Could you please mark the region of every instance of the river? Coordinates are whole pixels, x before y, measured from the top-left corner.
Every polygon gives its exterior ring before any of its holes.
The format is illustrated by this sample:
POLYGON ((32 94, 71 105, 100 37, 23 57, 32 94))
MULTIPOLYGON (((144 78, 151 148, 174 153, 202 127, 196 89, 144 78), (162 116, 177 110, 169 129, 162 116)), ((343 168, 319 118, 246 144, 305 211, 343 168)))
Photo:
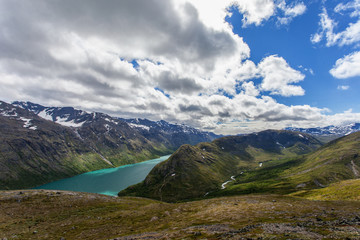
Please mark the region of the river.
POLYGON ((144 180, 147 175, 152 169, 155 165, 167 159, 171 156, 169 155, 158 158, 134 164, 126 165, 115 168, 110 168, 89 172, 72 177, 49 183, 35 188, 36 189, 42 189, 63 190, 85 192, 96 193, 108 195, 113 196, 117 196, 118 192, 128 187, 128 186, 136 184, 144 180))

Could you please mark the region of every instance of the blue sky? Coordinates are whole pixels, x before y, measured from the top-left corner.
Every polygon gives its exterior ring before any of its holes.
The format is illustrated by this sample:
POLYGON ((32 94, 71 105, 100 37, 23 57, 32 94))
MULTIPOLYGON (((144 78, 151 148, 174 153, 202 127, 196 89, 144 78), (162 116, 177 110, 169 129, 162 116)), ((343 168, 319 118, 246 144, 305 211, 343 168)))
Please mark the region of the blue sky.
POLYGON ((47 106, 71 106, 90 111, 98 111, 125 118, 137 117, 187 124, 201 129, 223 134, 233 134, 253 132, 271 128, 280 129, 287 127, 310 127, 345 124, 360 121, 360 102, 358 98, 360 87, 360 0, 335 1, 315 0, 126 0, 121 1, 73 0, 39 0, 35 1, 3 0, 0 4, 0 82, 1 100, 9 102, 17 100, 31 101, 47 106))
MULTIPOLYGON (((252 25, 244 28, 242 24, 243 15, 234 9, 232 10, 233 16, 226 19, 233 27, 233 32, 243 37, 245 42, 250 46, 251 51, 251 55, 250 59, 256 63, 260 62, 265 56, 276 54, 285 58, 292 67, 305 73, 307 78, 300 84, 306 91, 306 95, 288 98, 279 96, 273 96, 279 102, 289 105, 308 104, 321 108, 327 108, 331 109, 331 113, 340 113, 351 108, 355 112, 360 112, 360 103, 359 99, 360 87, 360 77, 356 76, 345 79, 338 79, 332 76, 329 71, 338 59, 355 51, 358 47, 354 44, 347 46, 335 46, 327 47, 325 43, 314 44, 310 40, 311 35, 317 32, 319 28, 319 15, 325 6, 329 12, 340 3, 352 2, 348 1, 309 1, 305 14, 293 19, 291 23, 287 25, 277 25, 275 17, 259 26, 252 25), (347 90, 338 89, 339 86, 349 86, 347 90), (313 74, 308 71, 304 71, 304 68, 313 69, 313 74)), ((334 20, 338 22, 338 26, 337 31, 343 31, 354 19, 349 17, 348 13, 342 15, 338 14, 333 14, 334 20)))

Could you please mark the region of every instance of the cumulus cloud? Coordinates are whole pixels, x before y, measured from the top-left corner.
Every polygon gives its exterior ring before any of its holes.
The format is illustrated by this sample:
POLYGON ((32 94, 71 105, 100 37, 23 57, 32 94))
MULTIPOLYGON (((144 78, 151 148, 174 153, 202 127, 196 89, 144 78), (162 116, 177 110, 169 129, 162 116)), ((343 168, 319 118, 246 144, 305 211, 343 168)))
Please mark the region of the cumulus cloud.
POLYGON ((343 79, 351 77, 360 76, 360 51, 359 51, 352 53, 343 57, 343 58, 338 59, 333 67, 330 71, 330 74, 336 78, 343 79))
POLYGON ((304 89, 300 86, 293 85, 293 84, 303 80, 305 77, 302 73, 290 67, 286 60, 276 55, 272 55, 263 59, 258 65, 260 73, 263 78, 261 85, 261 89, 264 91, 270 91, 270 94, 276 95, 289 96, 300 96, 305 94, 304 89))
POLYGON ((236 8, 244 17, 243 22, 244 26, 253 25, 257 26, 280 13, 290 19, 305 13, 304 3, 287 4, 283 1, 263 0, 210 1, 188 0, 145 0, 103 1, 90 0, 85 3, 79 0, 28 1, 12 0, 2 0, 0 5, 0 85, 3 101, 28 100, 49 106, 73 106, 90 111, 99 111, 122 117, 144 117, 156 120, 163 119, 168 121, 184 123, 204 129, 212 129, 219 133, 251 132, 255 129, 264 129, 272 126, 280 128, 290 122, 308 123, 322 119, 324 110, 305 105, 289 106, 276 102, 268 93, 287 97, 303 95, 305 91, 297 84, 304 79, 304 74, 290 67, 284 58, 275 55, 267 57, 257 64, 250 60, 250 49, 241 36, 234 34, 229 23, 225 22, 225 17, 230 15, 229 5, 235 4, 236 8))

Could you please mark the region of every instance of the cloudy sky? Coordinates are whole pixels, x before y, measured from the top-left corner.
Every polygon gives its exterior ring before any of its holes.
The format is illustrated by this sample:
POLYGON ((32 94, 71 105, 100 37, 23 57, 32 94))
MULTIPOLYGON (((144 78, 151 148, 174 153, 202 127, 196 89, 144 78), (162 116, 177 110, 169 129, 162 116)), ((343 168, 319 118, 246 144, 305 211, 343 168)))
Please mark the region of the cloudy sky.
POLYGON ((38 0, 34 1, 18 0, 0 0, 0 100, 10 102, 16 100, 28 100, 48 106, 72 106, 90 111, 99 111, 122 117, 139 117, 187 124, 202 129, 224 134, 233 134, 250 132, 271 128, 322 126, 360 121, 360 0, 303 0, 172 0, 86 0, 38 0))

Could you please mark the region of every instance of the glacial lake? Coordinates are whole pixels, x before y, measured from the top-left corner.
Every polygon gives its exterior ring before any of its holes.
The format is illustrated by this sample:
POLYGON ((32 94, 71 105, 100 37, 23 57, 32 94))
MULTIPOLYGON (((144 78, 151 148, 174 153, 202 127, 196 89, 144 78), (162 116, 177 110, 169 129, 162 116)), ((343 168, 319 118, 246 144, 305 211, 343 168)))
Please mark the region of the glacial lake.
POLYGON ((103 194, 113 196, 117 196, 118 192, 128 187, 128 186, 136 184, 144 180, 147 175, 153 168, 157 164, 168 159, 171 155, 167 155, 159 158, 146 161, 134 164, 126 165, 115 168, 102 169, 100 170, 89 172, 72 177, 49 183, 35 188, 36 189, 66 190, 71 191, 86 192, 103 194))

